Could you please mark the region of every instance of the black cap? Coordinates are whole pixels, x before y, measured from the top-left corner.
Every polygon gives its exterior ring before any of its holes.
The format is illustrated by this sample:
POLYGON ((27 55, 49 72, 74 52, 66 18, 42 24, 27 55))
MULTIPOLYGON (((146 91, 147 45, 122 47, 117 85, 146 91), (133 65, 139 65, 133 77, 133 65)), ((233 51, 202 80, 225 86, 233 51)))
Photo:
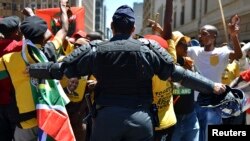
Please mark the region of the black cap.
POLYGON ((29 17, 28 17, 22 22, 20 27, 21 31, 25 37, 25 38, 29 39, 33 39, 39 37, 44 34, 47 30, 48 29, 47 25, 45 21, 39 17, 35 16, 31 16, 29 17))
POLYGON ((119 7, 115 12, 112 18, 113 22, 118 23, 116 22, 121 22, 127 24, 132 24, 132 26, 135 22, 135 15, 133 9, 127 5, 123 5, 119 7))
POLYGON ((6 17, 0 20, 0 32, 4 35, 6 36, 7 35, 18 29, 19 26, 21 22, 19 17, 15 16, 8 16, 10 17, 6 17))

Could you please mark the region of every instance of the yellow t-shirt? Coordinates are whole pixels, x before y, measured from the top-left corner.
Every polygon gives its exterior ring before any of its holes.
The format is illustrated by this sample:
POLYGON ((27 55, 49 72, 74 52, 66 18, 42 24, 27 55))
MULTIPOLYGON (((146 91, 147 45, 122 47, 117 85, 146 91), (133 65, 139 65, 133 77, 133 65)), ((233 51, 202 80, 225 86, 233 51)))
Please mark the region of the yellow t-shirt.
POLYGON ((226 68, 223 73, 222 78, 221 80, 223 84, 229 85, 234 79, 240 75, 240 70, 239 63, 236 61, 231 62, 233 63, 228 64, 226 68))
MULTIPOLYGON (((9 71, 8 72, 15 90, 16 103, 18 107, 20 115, 21 114, 22 114, 30 112, 35 111, 35 106, 32 93, 37 93, 37 91, 32 91, 31 86, 32 85, 36 85, 35 81, 31 80, 29 76, 26 73, 26 65, 21 56, 21 52, 15 52, 4 55, 1 59, 0 57, 0 71, 1 73, 9 71)), ((26 129, 27 128, 31 128, 37 126, 37 122, 35 118, 31 119, 20 123, 22 127, 22 128, 26 129)), ((31 62, 33 62, 30 56, 28 55, 27 54, 27 59, 31 62)))
MULTIPOLYGON (((22 57, 21 52, 11 52, 13 53, 6 54, 1 58, 0 59, 0 77, 2 73, 3 74, 6 74, 7 71, 9 75, 4 75, 4 77, 0 78, 1 79, 5 77, 10 77, 14 88, 15 90, 16 103, 18 107, 19 111, 19 114, 23 114, 35 111, 35 104, 33 99, 33 95, 37 93, 38 93, 38 91, 33 89, 32 91, 31 86, 33 84, 36 88, 38 85, 36 79, 31 79, 28 75, 26 71, 26 65, 22 57)), ((31 119, 24 121, 20 123, 23 129, 31 128, 37 126, 37 119, 35 118, 31 118, 31 119)), ((59 49, 63 42, 58 39, 55 38, 51 41, 56 49, 59 49)), ((35 63, 35 62, 29 54, 27 49, 26 48, 25 53, 25 54, 29 63, 35 63)), ((37 48, 41 48, 41 45, 37 44, 36 45, 37 48)), ((38 57, 34 55, 35 59, 36 58, 38 57)))
MULTIPOLYGON (((166 80, 166 81, 161 80, 157 77, 159 76, 154 75, 152 79, 153 97, 153 103, 157 105, 158 109, 158 115, 160 123, 159 127, 156 127, 155 130, 160 130, 168 128, 176 124, 177 120, 175 114, 173 106, 173 98, 172 93, 173 95, 173 89, 172 82, 166 80)), ((167 40, 168 46, 167 50, 169 54, 173 57, 175 63, 177 60, 176 51, 174 42, 172 39, 168 39, 170 40, 167 40)))
POLYGON ((152 79, 153 97, 153 103, 157 105, 158 109, 158 115, 160 123, 160 126, 155 128, 157 129, 155 130, 160 130, 165 129, 172 126, 176 123, 176 117, 174 112, 173 103, 173 98, 172 94, 173 90, 171 82, 167 81, 160 80, 158 77, 159 76, 154 75, 152 79))

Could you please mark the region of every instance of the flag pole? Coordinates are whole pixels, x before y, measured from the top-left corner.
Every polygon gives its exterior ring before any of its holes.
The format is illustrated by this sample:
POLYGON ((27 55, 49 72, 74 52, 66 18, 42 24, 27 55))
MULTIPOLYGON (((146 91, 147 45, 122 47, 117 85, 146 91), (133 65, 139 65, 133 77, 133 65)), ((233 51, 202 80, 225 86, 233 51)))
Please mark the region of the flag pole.
POLYGON ((225 37, 226 39, 226 41, 229 45, 228 34, 226 24, 224 15, 223 8, 221 2, 221 0, 218 0, 221 14, 223 24, 225 37))

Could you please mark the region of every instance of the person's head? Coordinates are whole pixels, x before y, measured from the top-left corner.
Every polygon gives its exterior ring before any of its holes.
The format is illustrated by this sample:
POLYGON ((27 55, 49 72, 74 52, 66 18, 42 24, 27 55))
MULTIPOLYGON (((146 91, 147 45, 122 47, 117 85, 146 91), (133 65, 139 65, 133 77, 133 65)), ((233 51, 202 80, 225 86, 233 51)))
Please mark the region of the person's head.
POLYGON ((189 37, 185 36, 179 31, 175 31, 173 32, 172 33, 172 39, 173 39, 176 50, 176 55, 179 56, 187 56, 187 51, 188 43, 189 43, 191 39, 189 37))
POLYGON ((20 40, 22 39, 22 35, 19 29, 19 27, 21 23, 21 21, 19 17, 15 16, 8 16, 10 17, 6 17, 0 20, 0 33, 2 33, 2 35, 3 35, 5 39, 9 39, 20 40))
POLYGON ((86 34, 87 36, 86 32, 85 32, 81 30, 80 30, 76 32, 75 32, 71 37, 67 39, 70 43, 74 44, 76 41, 77 40, 81 38, 85 38, 87 40, 86 34))
POLYGON ((135 17, 134 10, 130 7, 126 5, 122 5, 116 10, 112 18, 111 28, 113 32, 113 35, 120 34, 126 34, 130 35, 134 32, 135 28, 134 23, 135 25, 135 17))
POLYGON ((20 27, 21 31, 23 34, 25 38, 30 40, 34 43, 43 45, 44 44, 51 38, 52 34, 50 30, 49 30, 45 21, 39 17, 35 16, 32 16, 28 17, 22 22, 20 27))
POLYGON ((69 78, 68 82, 68 86, 67 86, 70 91, 75 91, 78 86, 79 82, 78 78, 76 77, 72 77, 74 78, 69 78))
POLYGON ((91 41, 94 40, 103 40, 102 37, 102 36, 99 32, 93 31, 88 33, 87 32, 86 38, 91 41))
POLYGON ((80 38, 86 38, 87 34, 87 33, 81 30, 80 30, 76 32, 71 36, 71 37, 75 39, 76 40, 80 38))
POLYGON ((203 25, 205 26, 201 27, 199 34, 199 37, 201 44, 205 46, 206 47, 214 46, 216 43, 216 38, 218 33, 218 29, 214 26, 210 25, 203 25))

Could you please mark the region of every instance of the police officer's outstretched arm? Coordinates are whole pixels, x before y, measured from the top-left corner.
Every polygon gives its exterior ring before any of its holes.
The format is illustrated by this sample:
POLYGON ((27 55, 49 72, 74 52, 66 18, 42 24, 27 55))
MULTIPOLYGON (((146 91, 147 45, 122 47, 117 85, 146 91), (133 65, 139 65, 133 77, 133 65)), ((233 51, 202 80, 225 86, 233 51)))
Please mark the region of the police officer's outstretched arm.
POLYGON ((184 86, 207 94, 212 93, 218 94, 222 93, 226 90, 226 86, 225 85, 220 83, 216 83, 209 79, 197 73, 193 72, 173 63, 173 60, 170 54, 164 49, 157 44, 153 44, 151 40, 151 46, 149 45, 153 51, 159 59, 159 64, 161 64, 157 67, 161 67, 155 72, 157 74, 160 79, 165 80, 169 78, 174 82, 178 82, 180 83, 184 86))
POLYGON ((175 64, 175 68, 171 76, 171 80, 175 82, 180 82, 183 86, 196 90, 200 92, 209 94, 213 93, 218 94, 225 92, 226 88, 226 86, 225 85, 220 83, 216 83, 209 79, 199 74, 183 68, 183 67, 176 65, 175 64))
POLYGON ((89 44, 86 44, 76 49, 69 55, 64 58, 62 62, 52 63, 54 62, 32 64, 28 67, 29 71, 29 75, 32 77, 44 79, 56 79, 60 80, 65 74, 68 78, 76 77, 85 76, 83 75, 91 74, 90 66, 92 61, 91 60, 91 56, 94 52, 89 44))

